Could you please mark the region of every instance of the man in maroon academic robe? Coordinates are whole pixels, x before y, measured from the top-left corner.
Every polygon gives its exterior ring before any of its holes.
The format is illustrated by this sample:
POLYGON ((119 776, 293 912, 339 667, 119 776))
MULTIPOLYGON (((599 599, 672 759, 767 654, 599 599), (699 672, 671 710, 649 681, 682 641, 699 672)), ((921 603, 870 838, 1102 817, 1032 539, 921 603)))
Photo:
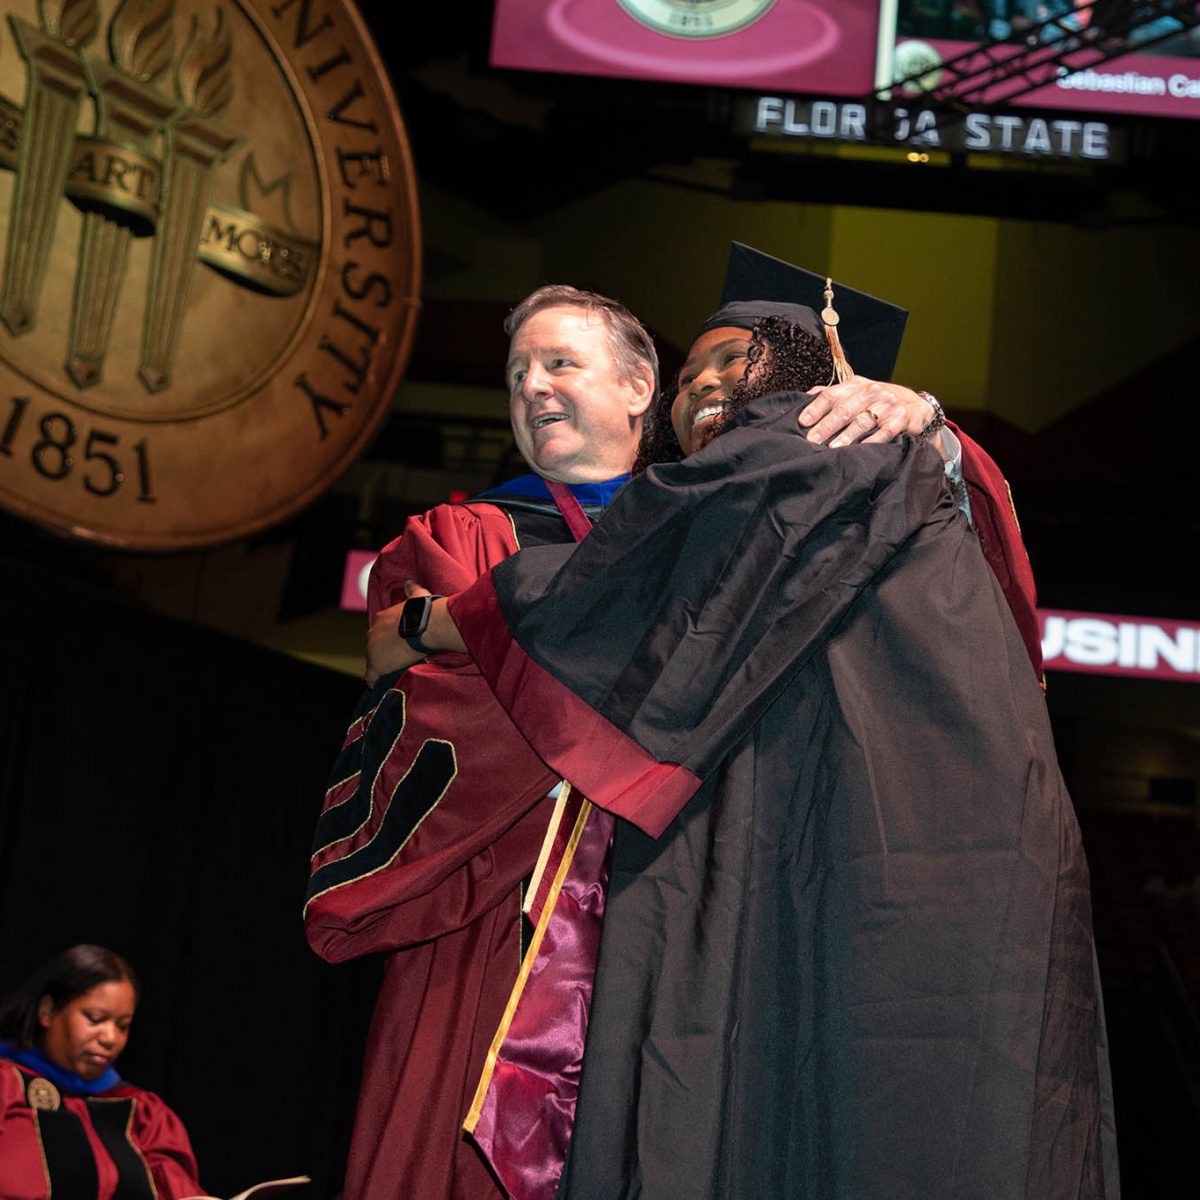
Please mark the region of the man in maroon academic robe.
MULTIPOLYGON (((325 959, 336 962, 375 952, 386 954, 385 973, 368 1040, 345 1189, 348 1200, 487 1200, 505 1195, 462 1126, 518 974, 523 952, 523 886, 534 871, 555 804, 549 793, 559 781, 511 724, 469 656, 442 655, 392 678, 367 675, 372 687, 348 731, 317 826, 304 919, 310 945, 325 959)), ((506 375, 515 440, 535 472, 463 505, 443 505, 409 521, 402 536, 384 549, 370 579, 369 612, 374 626, 393 635, 406 580, 417 580, 437 593, 460 593, 483 572, 524 546, 569 541, 573 536, 545 481, 565 484, 589 517, 597 516, 628 476, 640 435, 641 419, 658 385, 653 345, 640 325, 618 304, 569 289, 541 289, 515 310, 506 326, 512 338, 506 375)), ((927 422, 932 410, 915 392, 863 382, 830 389, 819 400, 815 436, 828 441, 869 405, 879 417, 879 438, 927 422)), ((995 484, 974 466, 982 452, 966 442, 963 466, 975 513, 984 509, 1007 535, 1013 522, 995 484)))

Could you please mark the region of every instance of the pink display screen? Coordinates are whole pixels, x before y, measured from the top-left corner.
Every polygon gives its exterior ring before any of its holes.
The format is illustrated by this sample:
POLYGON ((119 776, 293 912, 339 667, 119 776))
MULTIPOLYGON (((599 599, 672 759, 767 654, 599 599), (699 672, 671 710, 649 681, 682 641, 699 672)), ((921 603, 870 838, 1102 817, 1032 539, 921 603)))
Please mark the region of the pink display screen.
POLYGON ((511 68, 677 82, 735 88, 782 90, 844 96, 865 95, 872 87, 879 13, 876 0, 497 0, 491 52, 492 65, 511 68))
POLYGON ((1051 669, 1110 675, 1121 675, 1200 682, 1200 624, 1175 620, 1047 609, 1038 609, 1044 667, 1051 669))
MULTIPOLYGON (((938 65, 970 51, 989 35, 1004 40, 1014 55, 1030 44, 1049 45, 1065 34, 1086 31, 1092 20, 1091 7, 1071 0, 902 0, 881 4, 879 0, 496 0, 490 62, 499 67, 840 97, 866 97, 881 82, 921 71, 938 72, 938 65), (1039 25, 1049 16, 1064 22, 1060 30, 1039 25)), ((1022 107, 1077 110, 1118 115, 1200 117, 1200 29, 1188 31, 1176 19, 1162 16, 1132 32, 1129 53, 1102 63, 1089 53, 1068 61, 1081 69, 1071 73, 1053 64, 1040 70, 1047 83, 1011 102, 1022 107)), ((967 102, 973 108, 1007 102, 1005 88, 973 94, 967 102)))
MULTIPOLYGON (((1188 31, 1176 17, 1156 17, 1127 32, 1129 52, 1103 62, 1088 48, 1072 54, 1061 63, 1050 60, 1068 38, 1093 39, 1102 45, 1108 38, 1101 5, 1062 0, 899 0, 895 6, 894 35, 880 39, 880 74, 892 80, 928 70, 927 78, 936 85, 943 64, 976 50, 981 40, 989 36, 1002 42, 996 53, 1000 56, 1035 53, 1027 62, 1040 58, 1044 65, 1032 67, 1033 78, 1047 83, 1011 101, 1015 105, 1048 109, 1073 109, 1113 115, 1200 117, 1200 29, 1188 31)), ((1002 85, 972 94, 966 101, 973 108, 1007 101, 1008 88, 1002 85)))

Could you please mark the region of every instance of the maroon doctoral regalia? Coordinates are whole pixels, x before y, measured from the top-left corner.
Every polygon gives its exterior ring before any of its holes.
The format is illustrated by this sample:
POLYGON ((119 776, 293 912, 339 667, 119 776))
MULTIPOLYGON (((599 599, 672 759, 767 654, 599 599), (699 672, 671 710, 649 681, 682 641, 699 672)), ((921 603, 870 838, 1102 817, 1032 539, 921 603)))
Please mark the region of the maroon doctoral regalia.
POLYGON ((1088 878, 1073 812, 1056 765, 1042 694, 1005 594, 946 488, 936 452, 912 442, 825 452, 798 436, 796 395, 755 401, 704 451, 635 479, 579 549, 536 548, 509 560, 452 602, 452 613, 477 662, 516 724, 553 769, 619 818, 573 1138, 559 1194, 569 1200, 702 1200, 758 1196, 861 1200, 898 1196, 988 1200, 1114 1197, 1118 1192, 1102 1011, 1092 949, 1088 878))
MULTIPOLYGON (((532 874, 555 805, 546 794, 558 781, 515 730, 469 657, 446 655, 383 681, 368 694, 349 730, 316 831, 305 918, 308 942, 331 962, 378 952, 386 954, 385 973, 369 1036, 345 1191, 353 1200, 483 1200, 504 1195, 462 1127, 524 954, 521 884, 532 874)), ((570 540, 564 520, 550 502, 513 494, 466 505, 442 506, 410 521, 403 536, 384 550, 371 577, 370 614, 400 601, 408 578, 444 594, 462 590, 521 546, 570 540)))
POLYGON ((0 1056, 0 1195, 6 1200, 177 1200, 203 1194, 189 1137, 180 1119, 157 1095, 124 1082, 94 1094, 74 1094, 54 1084, 29 1067, 0 1056))
POLYGON ((1022 539, 1009 486, 998 466, 983 449, 952 425, 962 447, 962 468, 963 482, 970 502, 972 523, 986 559, 1002 589, 1038 677, 1044 684, 1043 663, 1033 572, 1022 539))

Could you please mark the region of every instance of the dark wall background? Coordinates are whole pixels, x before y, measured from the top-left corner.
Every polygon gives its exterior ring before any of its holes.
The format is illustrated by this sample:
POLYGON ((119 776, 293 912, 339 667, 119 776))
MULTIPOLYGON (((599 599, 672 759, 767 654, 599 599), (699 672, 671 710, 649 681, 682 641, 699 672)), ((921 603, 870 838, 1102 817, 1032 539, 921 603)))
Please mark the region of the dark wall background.
POLYGON ((203 1183, 214 1195, 230 1194, 264 1178, 307 1172, 315 1176, 314 1198, 338 1194, 367 1021, 377 982, 375 963, 329 968, 308 951, 299 920, 310 838, 326 777, 360 688, 354 680, 150 613, 62 575, 0 559, 0 989, 6 992, 57 949, 82 940, 109 945, 128 957, 142 976, 144 994, 121 1070, 127 1078, 162 1094, 184 1119, 197 1150, 203 1183))

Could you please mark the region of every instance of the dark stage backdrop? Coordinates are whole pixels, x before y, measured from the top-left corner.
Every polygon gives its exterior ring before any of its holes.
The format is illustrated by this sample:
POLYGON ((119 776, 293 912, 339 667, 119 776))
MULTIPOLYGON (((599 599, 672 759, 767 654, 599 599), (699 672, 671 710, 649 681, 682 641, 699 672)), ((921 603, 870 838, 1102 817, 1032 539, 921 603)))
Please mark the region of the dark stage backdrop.
POLYGON ((338 1195, 369 1010, 378 980, 374 963, 327 968, 306 947, 299 917, 310 839, 324 784, 360 687, 354 680, 148 613, 98 590, 0 559, 0 989, 6 992, 43 959, 68 944, 87 940, 109 945, 128 957, 142 976, 144 996, 121 1068, 126 1077, 163 1095, 184 1119, 196 1148, 206 1189, 227 1196, 263 1178, 307 1172, 315 1175, 314 1200, 338 1195))

